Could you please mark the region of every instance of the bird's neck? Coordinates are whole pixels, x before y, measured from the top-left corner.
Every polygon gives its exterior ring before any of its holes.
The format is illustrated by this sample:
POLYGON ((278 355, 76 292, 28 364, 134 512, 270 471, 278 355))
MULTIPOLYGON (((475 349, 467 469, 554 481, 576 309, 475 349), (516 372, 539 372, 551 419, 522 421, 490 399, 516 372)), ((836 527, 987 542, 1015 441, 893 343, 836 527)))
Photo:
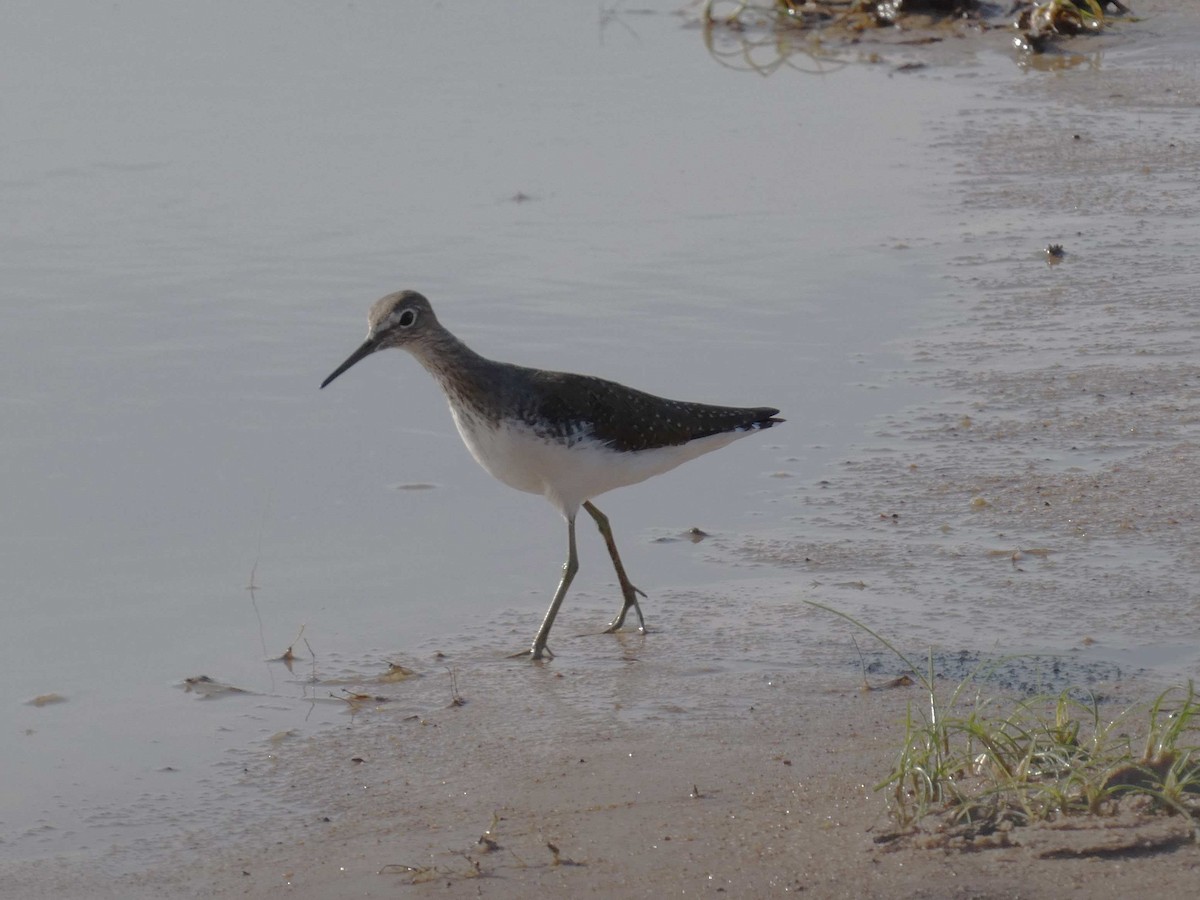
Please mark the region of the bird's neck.
POLYGON ((407 348, 417 360, 438 382, 452 406, 473 408, 482 412, 488 407, 489 387, 495 380, 498 364, 476 353, 449 331, 440 327, 437 331, 427 336, 426 340, 407 348))

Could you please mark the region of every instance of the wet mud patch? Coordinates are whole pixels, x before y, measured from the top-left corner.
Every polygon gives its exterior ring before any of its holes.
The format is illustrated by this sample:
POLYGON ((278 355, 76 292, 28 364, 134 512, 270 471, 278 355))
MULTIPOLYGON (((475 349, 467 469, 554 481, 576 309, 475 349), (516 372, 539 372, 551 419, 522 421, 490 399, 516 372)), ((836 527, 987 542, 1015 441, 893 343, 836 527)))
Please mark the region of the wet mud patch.
POLYGON ((1083 77, 1023 82, 939 129, 933 143, 955 159, 946 232, 932 242, 944 258, 945 292, 922 332, 906 340, 911 365, 896 377, 928 388, 929 399, 880 418, 865 444, 830 471, 793 489, 798 526, 741 540, 713 539, 708 546, 731 559, 797 572, 796 594, 845 611, 907 647, 930 645, 1001 657, 1011 654, 1106 661, 1124 673, 1145 667, 1154 678, 1170 681, 1195 675, 1200 662, 1200 502, 1192 485, 1200 458, 1200 365, 1195 358, 1200 321, 1195 302, 1200 199, 1188 174, 1200 170, 1200 133, 1186 110, 1198 94, 1193 77, 1157 66, 1144 47, 1125 56, 1110 50, 1103 66, 1083 77), (1046 246, 1064 245, 1062 261, 1047 265, 1046 246))

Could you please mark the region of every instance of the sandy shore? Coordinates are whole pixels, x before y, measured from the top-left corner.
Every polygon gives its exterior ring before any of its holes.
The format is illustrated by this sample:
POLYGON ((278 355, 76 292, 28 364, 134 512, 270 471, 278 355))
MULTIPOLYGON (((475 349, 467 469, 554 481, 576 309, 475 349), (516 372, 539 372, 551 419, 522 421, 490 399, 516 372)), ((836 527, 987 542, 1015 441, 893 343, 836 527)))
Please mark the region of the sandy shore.
MULTIPOLYGON (((771 564, 771 581, 656 597, 649 635, 568 637, 602 620, 605 611, 569 605, 560 621, 559 658, 534 666, 447 646, 445 659, 408 659, 420 677, 372 689, 390 702, 369 704, 344 730, 309 740, 281 736, 243 776, 291 813, 249 830, 196 834, 171 865, 111 879, 66 863, 6 865, 4 897, 462 897, 682 895, 954 898, 1193 897, 1200 882, 1200 854, 1177 820, 1079 821, 1014 831, 1007 842, 971 853, 879 840, 892 830, 884 799, 872 786, 884 778, 899 747, 906 704, 925 702, 917 687, 864 692, 846 634, 796 598, 820 599, 855 613, 885 610, 902 592, 959 617, 924 634, 921 614, 877 615, 871 623, 913 644, 972 631, 969 616, 978 615, 979 649, 1022 647, 1055 628, 1033 614, 1061 604, 1059 650, 1074 652, 1111 626, 1111 608, 1092 603, 1116 584, 1178 600, 1172 613, 1125 621, 1126 633, 1192 645, 1198 561, 1188 557, 1200 511, 1192 499, 1197 441, 1194 293, 1197 186, 1183 175, 1200 171, 1195 69, 1171 63, 1171 41, 1194 48, 1200 13, 1147 2, 1147 45, 1163 44, 1131 68, 1099 65, 1088 79, 1032 78, 995 119, 979 114, 945 126, 958 155, 973 161, 946 216, 970 223, 953 281, 962 313, 917 343, 912 375, 958 396, 957 404, 884 423, 876 451, 850 462, 851 477, 828 492, 806 486, 822 513, 823 534, 717 545, 732 563, 771 564), (1014 565, 997 577, 989 547, 1004 547, 1004 534, 1045 540, 1056 550, 1057 568, 1023 580, 1014 565), (912 522, 955 523, 955 550, 930 550, 897 530, 912 522), (1053 271, 1012 254, 1035 254, 1049 222, 1063 233, 1068 259, 1053 271), (1057 218, 1079 203, 1096 205, 1095 233, 1067 233, 1057 218), (974 592, 977 577, 1005 579, 1015 607, 974 592), (1106 450, 1090 462, 1062 460, 1083 442, 1106 450), (962 557, 952 576, 931 562, 938 552, 962 557), (1097 349, 1081 358, 1071 347, 1078 339, 1097 349), (964 525, 972 496, 982 517, 964 525), (1150 222, 1132 241, 1126 222, 1150 222)), ((1103 668, 1104 689, 1124 703, 1146 696, 1172 670, 1169 665, 1133 681, 1128 668, 1103 668)), ((1179 658, 1178 674, 1194 673, 1194 651, 1179 658)))
POLYGON ((1159 897, 1190 897, 1200 873, 1200 858, 1180 823, 1160 821, 1130 825, 1071 823, 1058 828, 1028 829, 1010 846, 968 853, 875 842, 893 831, 880 796, 863 781, 889 771, 906 702, 922 702, 915 688, 861 693, 850 678, 832 686, 793 676, 775 680, 685 667, 672 671, 636 654, 633 641, 621 663, 599 676, 621 681, 618 691, 581 683, 569 664, 530 673, 489 665, 466 671, 466 705, 388 727, 355 732, 337 760, 284 755, 295 796, 323 803, 305 819, 281 830, 276 848, 221 855, 222 864, 174 874, 179 886, 200 896, 386 897, 420 892, 452 897, 721 895, 750 897, 795 893, 816 897, 1057 897, 1073 893, 1096 898, 1129 897, 1152 882, 1159 897), (693 681, 704 702, 625 707, 615 696, 673 695, 693 681), (513 702, 512 692, 538 693, 537 700, 513 702), (608 708, 592 707, 598 693, 613 698, 608 708))
MULTIPOLYGON (((566 642, 559 662, 534 667, 506 660, 453 662, 461 705, 452 705, 451 677, 438 663, 414 680, 378 690, 405 701, 370 705, 341 733, 310 740, 284 738, 244 777, 296 811, 256 834, 198 835, 185 863, 117 879, 91 879, 82 871, 34 867, 10 880, 5 896, 77 898, 183 897, 326 898, 420 896, 466 897, 723 895, 749 897, 796 893, 811 897, 1128 897, 1152 882, 1158 897, 1190 897, 1200 870, 1200 857, 1178 821, 1067 823, 1058 827, 1017 830, 1010 845, 966 853, 885 840, 893 830, 883 799, 870 785, 892 765, 906 704, 923 702, 916 687, 861 692, 852 671, 823 683, 796 665, 776 676, 737 667, 750 630, 725 629, 714 638, 688 625, 642 638, 583 637, 566 642), (428 707, 420 716, 406 711, 413 703, 428 707)), ((757 652, 786 654, 789 639, 775 628, 756 639, 757 652)))

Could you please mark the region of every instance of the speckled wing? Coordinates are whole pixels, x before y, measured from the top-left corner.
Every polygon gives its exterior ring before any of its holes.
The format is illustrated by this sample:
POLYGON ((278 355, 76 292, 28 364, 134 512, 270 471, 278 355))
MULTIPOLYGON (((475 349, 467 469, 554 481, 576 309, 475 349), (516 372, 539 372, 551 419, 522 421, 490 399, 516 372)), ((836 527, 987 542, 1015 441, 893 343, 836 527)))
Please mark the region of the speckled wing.
POLYGON ((540 397, 537 410, 529 410, 555 436, 570 443, 586 439, 598 440, 619 452, 631 452, 678 445, 715 434, 767 428, 784 420, 774 417, 778 410, 773 408, 735 408, 666 399, 599 378, 566 373, 530 372, 531 377, 543 383, 536 396, 540 397))

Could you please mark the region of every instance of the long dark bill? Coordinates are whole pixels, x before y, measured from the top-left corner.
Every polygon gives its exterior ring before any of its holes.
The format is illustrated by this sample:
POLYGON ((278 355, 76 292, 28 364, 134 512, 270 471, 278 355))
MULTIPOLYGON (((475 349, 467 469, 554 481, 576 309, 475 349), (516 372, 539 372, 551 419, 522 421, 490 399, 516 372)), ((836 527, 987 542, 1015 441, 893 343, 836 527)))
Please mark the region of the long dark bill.
POLYGON ((320 384, 321 390, 335 379, 358 362, 375 352, 379 347, 378 342, 373 338, 366 341, 347 359, 330 375, 320 384))

